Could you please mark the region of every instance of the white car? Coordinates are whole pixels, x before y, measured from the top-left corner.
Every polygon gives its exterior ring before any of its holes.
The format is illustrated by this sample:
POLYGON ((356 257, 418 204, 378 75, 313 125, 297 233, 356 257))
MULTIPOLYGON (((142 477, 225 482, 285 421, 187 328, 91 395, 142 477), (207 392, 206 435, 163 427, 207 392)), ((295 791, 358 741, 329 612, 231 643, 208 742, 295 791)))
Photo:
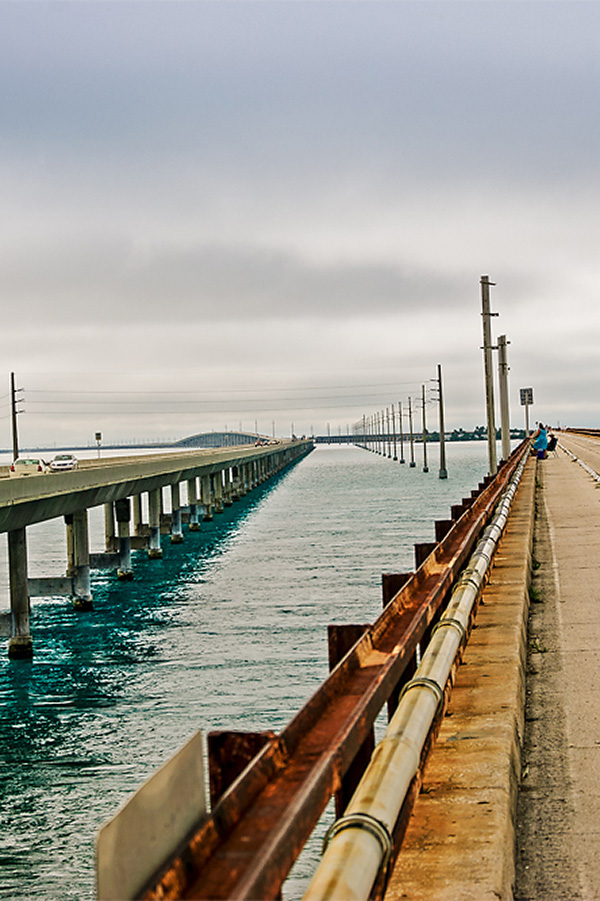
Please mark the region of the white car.
POLYGON ((54 472, 58 471, 73 470, 78 468, 78 460, 73 454, 67 453, 63 453, 55 456, 50 464, 50 469, 54 472))
POLYGON ((46 462, 40 457, 35 457, 19 457, 10 465, 10 476, 27 476, 41 474, 49 471, 46 462))

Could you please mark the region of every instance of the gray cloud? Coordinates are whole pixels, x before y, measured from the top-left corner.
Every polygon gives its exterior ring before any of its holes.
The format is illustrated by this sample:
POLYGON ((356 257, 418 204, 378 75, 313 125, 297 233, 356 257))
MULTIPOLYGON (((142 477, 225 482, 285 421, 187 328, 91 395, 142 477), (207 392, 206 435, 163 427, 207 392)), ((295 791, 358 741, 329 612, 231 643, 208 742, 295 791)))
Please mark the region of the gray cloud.
MULTIPOLYGON (((398 383, 398 393, 416 390, 441 361, 447 370, 450 426, 483 422, 479 275, 486 272, 496 282, 494 330, 510 337, 511 384, 534 386, 546 419, 575 414, 598 425, 595 351, 600 325, 598 246, 599 73, 596 40, 600 24, 598 3, 461 3, 296 2, 11 3, 0 0, 0 196, 0 277, 5 315, 0 348, 6 367, 25 374, 30 390, 47 385, 66 390, 75 380, 87 390, 141 384, 150 389, 201 384, 219 399, 219 388, 238 392, 239 414, 256 412, 242 388, 299 388, 297 398, 280 415, 311 425, 310 391, 320 386, 398 383)), ((83 418, 45 421, 40 411, 27 413, 30 432, 76 432, 83 418)), ((353 409, 340 404, 313 414, 339 428, 364 411, 362 398, 353 409)), ((197 417, 209 428, 212 414, 207 406, 197 417)), ((181 431, 195 420, 182 412, 181 431)), ((151 428, 141 409, 135 421, 151 428)), ((372 404, 385 403, 386 387, 372 404)))

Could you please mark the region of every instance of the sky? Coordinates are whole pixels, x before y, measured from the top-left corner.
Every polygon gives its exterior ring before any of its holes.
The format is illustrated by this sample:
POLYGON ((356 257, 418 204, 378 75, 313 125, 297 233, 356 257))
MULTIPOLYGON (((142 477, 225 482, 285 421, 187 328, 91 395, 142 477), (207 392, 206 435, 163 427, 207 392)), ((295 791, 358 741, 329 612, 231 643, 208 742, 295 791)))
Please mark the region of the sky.
POLYGON ((437 427, 434 380, 442 365, 447 429, 485 424, 480 277, 490 275, 493 336, 507 335, 512 426, 525 425, 518 389, 533 387, 532 417, 556 425, 600 426, 600 184, 600 2, 305 0, 171 0, 0 2, 0 289, 2 297, 0 356, 0 447, 10 447, 10 373, 14 371, 20 399, 18 423, 21 446, 93 443, 96 430, 106 440, 168 440, 224 427, 285 435, 351 431, 355 423, 390 405, 418 398, 426 384, 428 426, 437 427))

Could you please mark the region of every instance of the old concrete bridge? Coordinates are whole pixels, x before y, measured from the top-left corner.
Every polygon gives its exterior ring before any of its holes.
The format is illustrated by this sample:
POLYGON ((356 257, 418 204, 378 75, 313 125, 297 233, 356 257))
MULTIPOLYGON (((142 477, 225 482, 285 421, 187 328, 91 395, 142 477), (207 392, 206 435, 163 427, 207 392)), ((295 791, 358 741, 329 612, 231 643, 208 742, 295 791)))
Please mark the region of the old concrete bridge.
POLYGON ((115 568, 120 579, 132 578, 131 549, 147 547, 149 557, 161 557, 160 533, 167 520, 172 542, 183 541, 182 522, 186 517, 191 531, 198 530, 200 518, 208 519, 261 483, 309 452, 313 446, 310 441, 283 441, 276 444, 256 447, 252 444, 226 448, 185 450, 174 452, 81 461, 77 470, 11 477, 6 466, 0 474, 0 531, 8 533, 8 556, 11 611, 9 629, 8 654, 12 657, 30 657, 34 651, 30 630, 30 596, 54 594, 70 594, 77 609, 91 607, 90 567, 115 568), (66 576, 62 579, 28 579, 26 529, 30 524, 63 516, 66 524, 66 576), (90 554, 88 527, 88 509, 104 505, 106 547, 103 553, 90 554), (170 490, 171 512, 167 519, 163 511, 163 489, 170 490), (142 494, 147 494, 148 522, 142 522, 142 494), (182 500, 182 484, 186 495, 184 507, 182 500))

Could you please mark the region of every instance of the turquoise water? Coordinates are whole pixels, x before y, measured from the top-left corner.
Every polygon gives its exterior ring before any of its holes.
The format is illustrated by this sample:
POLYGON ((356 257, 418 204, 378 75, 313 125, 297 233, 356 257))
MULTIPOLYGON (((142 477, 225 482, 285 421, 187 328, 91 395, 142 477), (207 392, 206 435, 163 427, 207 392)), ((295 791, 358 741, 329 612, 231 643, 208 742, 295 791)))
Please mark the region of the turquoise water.
MULTIPOLYGON (((428 474, 355 447, 321 446, 295 466, 252 493, 175 546, 163 535, 164 559, 150 562, 143 552, 134 552, 135 581, 120 584, 113 573, 93 575, 94 611, 76 614, 64 598, 33 599, 32 630, 36 657, 30 662, 7 660, 5 643, 0 644, 0 784, 1 788, 0 833, 0 899, 91 899, 94 895, 93 839, 99 826, 160 765, 198 729, 280 730, 327 675, 327 623, 370 622, 381 612, 381 572, 412 569, 414 542, 433 540, 433 521, 449 516, 450 507, 477 486, 486 471, 487 444, 477 442, 448 446, 448 481, 438 480, 436 447, 431 449, 428 474)), ((28 529, 30 575, 50 575, 64 572, 64 525, 56 520, 28 529)), ((315 840, 287 886, 286 898, 298 897, 318 854, 315 840)), ((91 514, 92 550, 102 550, 103 532, 101 509, 91 514)))

